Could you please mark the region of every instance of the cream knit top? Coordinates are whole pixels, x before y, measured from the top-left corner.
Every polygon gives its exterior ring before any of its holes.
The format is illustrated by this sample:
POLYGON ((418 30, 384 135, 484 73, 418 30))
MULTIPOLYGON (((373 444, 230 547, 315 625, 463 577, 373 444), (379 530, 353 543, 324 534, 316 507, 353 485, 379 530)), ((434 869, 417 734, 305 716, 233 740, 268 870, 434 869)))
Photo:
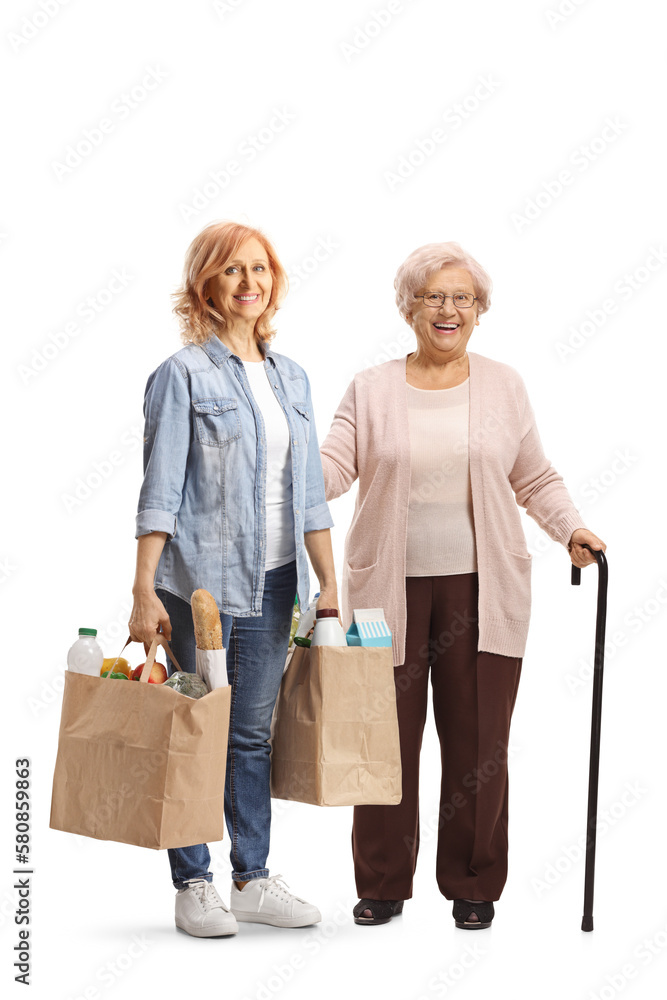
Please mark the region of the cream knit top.
MULTIPOLYGON (((531 556, 527 549, 520 508, 524 510, 551 539, 564 546, 564 570, 570 561, 565 549, 574 529, 587 527, 558 472, 544 452, 527 390, 519 373, 508 365, 469 350, 469 456, 479 588, 478 607, 478 650, 524 658, 531 611, 531 556)), ((349 627, 354 609, 382 607, 391 632, 395 667, 405 662, 407 620, 405 551, 410 477, 410 457, 406 379, 406 356, 373 366, 356 374, 345 392, 321 448, 322 462, 327 502, 347 492, 358 478, 353 518, 345 542, 340 604, 344 626, 349 627)))
POLYGON ((477 572, 477 563, 469 464, 469 378, 459 385, 441 390, 422 390, 406 383, 410 450, 410 487, 408 508, 406 551, 406 576, 441 576, 477 572))

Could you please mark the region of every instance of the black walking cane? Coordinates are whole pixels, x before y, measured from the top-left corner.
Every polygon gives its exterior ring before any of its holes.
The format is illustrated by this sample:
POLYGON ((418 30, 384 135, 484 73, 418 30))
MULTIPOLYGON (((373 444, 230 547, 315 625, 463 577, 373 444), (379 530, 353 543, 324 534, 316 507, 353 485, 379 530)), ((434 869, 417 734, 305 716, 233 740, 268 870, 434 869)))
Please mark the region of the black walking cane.
MULTIPOLYGON (((606 557, 602 550, 594 550, 586 543, 582 546, 590 550, 596 559, 598 566, 598 590, 595 647, 590 754, 587 829, 585 874, 584 909, 581 927, 582 931, 593 931, 594 869, 595 859, 597 811, 602 697, 608 574, 606 557)), ((579 585, 581 581, 581 569, 572 563, 571 580, 572 585, 579 585)))

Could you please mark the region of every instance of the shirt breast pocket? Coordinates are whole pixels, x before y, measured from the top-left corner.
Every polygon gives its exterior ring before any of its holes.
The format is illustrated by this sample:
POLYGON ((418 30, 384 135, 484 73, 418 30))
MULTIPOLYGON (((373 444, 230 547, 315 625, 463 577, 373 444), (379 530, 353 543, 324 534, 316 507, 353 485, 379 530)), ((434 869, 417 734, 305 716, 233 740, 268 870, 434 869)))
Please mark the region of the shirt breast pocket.
POLYGON ((236 398, 205 398, 191 401, 195 412, 195 423, 197 438, 202 445, 214 447, 224 447, 241 436, 241 425, 236 398))
POLYGON ((310 432, 310 414, 308 406, 305 402, 296 402, 292 404, 297 414, 297 422, 303 430, 306 444, 308 444, 310 432))

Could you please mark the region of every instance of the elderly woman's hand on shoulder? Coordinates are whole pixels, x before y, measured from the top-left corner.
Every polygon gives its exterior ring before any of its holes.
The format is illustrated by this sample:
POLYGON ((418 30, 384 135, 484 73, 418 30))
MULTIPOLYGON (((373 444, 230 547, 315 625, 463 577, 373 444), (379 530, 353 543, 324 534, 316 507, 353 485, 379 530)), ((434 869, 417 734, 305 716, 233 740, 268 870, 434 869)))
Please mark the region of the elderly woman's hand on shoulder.
POLYGON ((572 563, 576 566, 582 568, 592 563, 597 562, 595 556, 587 549, 583 547, 585 544, 589 545, 592 549, 606 551, 606 544, 599 539, 594 533, 586 529, 581 528, 574 531, 568 544, 568 549, 570 553, 572 563))

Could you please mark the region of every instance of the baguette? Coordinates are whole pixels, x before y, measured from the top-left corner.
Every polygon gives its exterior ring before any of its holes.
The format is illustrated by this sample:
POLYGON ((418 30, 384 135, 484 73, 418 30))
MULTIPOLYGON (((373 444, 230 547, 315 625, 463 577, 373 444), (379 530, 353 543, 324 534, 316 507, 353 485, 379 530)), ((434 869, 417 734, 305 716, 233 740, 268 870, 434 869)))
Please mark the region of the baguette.
POLYGON ((191 595, 191 605, 197 648, 204 650, 223 649, 221 620, 217 606, 214 599, 210 593, 204 589, 198 589, 191 595))

